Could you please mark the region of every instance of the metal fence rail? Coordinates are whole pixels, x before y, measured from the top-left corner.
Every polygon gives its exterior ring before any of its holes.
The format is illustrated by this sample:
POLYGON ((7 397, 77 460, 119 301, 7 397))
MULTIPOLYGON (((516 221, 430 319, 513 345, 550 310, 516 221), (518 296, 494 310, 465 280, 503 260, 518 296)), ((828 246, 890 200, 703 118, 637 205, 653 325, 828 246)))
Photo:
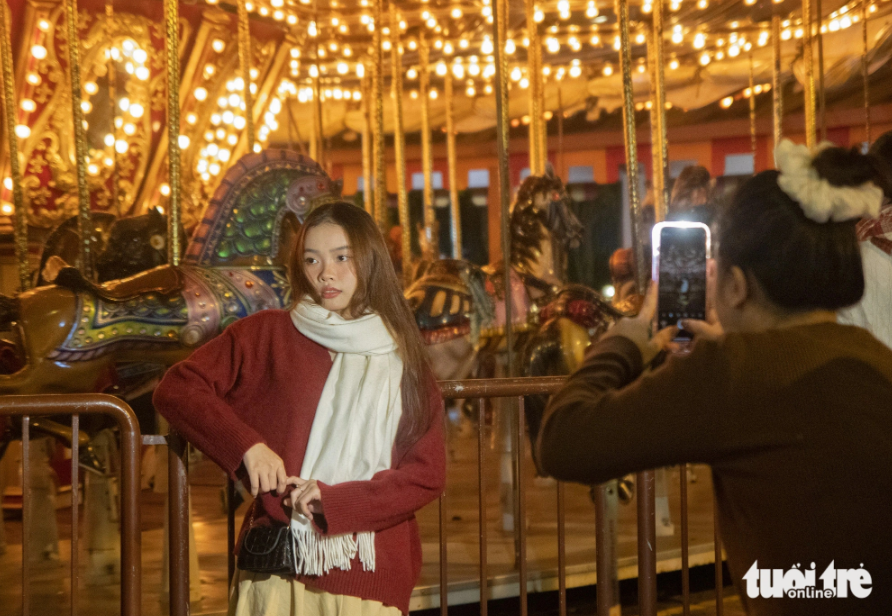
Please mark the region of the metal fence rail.
POLYGON ((141 539, 139 498, 140 484, 140 434, 136 416, 127 404, 112 396, 99 394, 79 394, 75 395, 48 395, 6 396, 0 397, 0 416, 21 417, 22 425, 23 556, 22 575, 23 616, 30 615, 30 582, 31 574, 26 548, 30 540, 32 523, 30 489, 31 485, 30 444, 31 418, 53 415, 70 415, 72 423, 72 456, 71 460, 72 480, 71 501, 72 507, 71 550, 71 615, 77 616, 79 575, 78 550, 78 504, 79 500, 78 469, 80 415, 103 414, 115 419, 120 430, 122 467, 121 512, 121 615, 126 616, 139 616, 141 607, 141 539))
MULTIPOLYGON (((22 417, 23 447, 23 550, 29 539, 31 530, 29 441, 32 416, 70 415, 72 419, 72 523, 71 554, 72 616, 77 616, 78 558, 78 489, 77 480, 79 418, 85 414, 105 414, 115 419, 120 429, 122 464, 121 509, 121 615, 139 616, 141 596, 141 551, 139 490, 140 482, 139 459, 140 445, 168 445, 170 616, 186 616, 190 613, 189 578, 188 473, 185 440, 172 430, 168 436, 150 435, 141 437, 134 413, 123 401, 107 395, 36 395, 0 397, 0 415, 22 417)), ((524 483, 525 450, 524 395, 551 394, 564 383, 565 377, 545 377, 444 381, 439 383, 444 399, 478 400, 477 456, 479 513, 479 580, 480 614, 487 615, 490 596, 487 556, 488 541, 485 466, 487 446, 486 439, 485 399, 516 398, 517 405, 508 405, 499 412, 515 414, 516 428, 513 433, 514 509, 515 556, 519 587, 520 615, 527 615, 526 494, 524 483)), ((649 471, 637 474, 639 611, 643 616, 656 614, 656 568, 654 472, 649 471)), ((615 546, 616 526, 608 511, 608 494, 616 489, 615 482, 595 487, 597 608, 598 616, 610 616, 618 607, 615 546)), ((560 616, 567 614, 566 547, 564 485, 558 481, 556 495, 558 558, 558 607, 560 616)), ((689 561, 686 468, 683 464, 680 472, 682 593, 684 614, 690 614, 689 561)), ((438 513, 440 613, 448 614, 447 498, 445 494, 439 497, 438 513)), ((715 559, 716 599, 717 614, 722 614, 722 569, 721 548, 716 527, 715 559)), ((229 580, 234 572, 235 511, 230 505, 228 514, 229 580)), ((22 571, 23 613, 28 616, 30 571, 25 557, 22 571)), ((227 493, 234 495, 231 481, 227 493)))

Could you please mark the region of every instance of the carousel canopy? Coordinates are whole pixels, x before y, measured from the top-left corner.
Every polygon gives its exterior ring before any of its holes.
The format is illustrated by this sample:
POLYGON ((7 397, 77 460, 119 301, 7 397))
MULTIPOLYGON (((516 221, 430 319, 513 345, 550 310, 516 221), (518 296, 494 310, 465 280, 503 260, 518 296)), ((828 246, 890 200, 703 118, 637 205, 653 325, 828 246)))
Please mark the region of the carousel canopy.
MULTIPOLYGON (((185 223, 194 223, 228 167, 249 149, 244 66, 249 66, 257 150, 272 144, 302 144, 321 135, 346 145, 360 139, 378 102, 383 106, 383 132, 394 133, 394 96, 401 97, 403 130, 409 134, 422 129, 421 98, 427 98, 431 131, 445 130, 447 80, 452 81, 455 133, 475 134, 496 125, 493 0, 385 3, 381 0, 245 0, 242 6, 250 23, 250 51, 238 44, 238 4, 208 0, 179 4, 179 90, 182 205, 185 223), (383 93, 377 97, 372 89, 375 72, 380 71, 383 93), (397 75, 403 89, 394 93, 397 75)), ((83 0, 78 4, 79 98, 86 131, 87 179, 91 209, 125 215, 165 204, 168 197, 165 6, 161 1, 83 0)), ((803 20, 802 5, 791 0, 669 0, 662 5, 666 107, 699 118, 734 111, 734 101, 770 91, 773 81, 774 25, 781 56, 778 84, 795 93, 805 81, 803 46, 808 20, 803 20)), ((559 111, 592 123, 621 107, 623 87, 619 67, 619 33, 615 5, 601 0, 530 0, 509 2, 504 52, 509 74, 508 115, 515 127, 530 122, 530 88, 540 88, 544 122, 559 111)), ((25 202, 31 225, 50 226, 75 213, 78 201, 65 1, 10 1, 14 87, 5 105, 13 110, 25 202)), ((859 93, 862 56, 871 74, 882 70, 890 56, 890 3, 878 0, 855 1, 825 0, 812 13, 813 32, 822 36, 823 83, 828 97, 859 93)), ((653 0, 642 0, 629 5, 633 93, 639 111, 653 106, 648 54, 653 52, 653 0)), ((11 179, 6 155, 0 214, 12 213, 11 179)))

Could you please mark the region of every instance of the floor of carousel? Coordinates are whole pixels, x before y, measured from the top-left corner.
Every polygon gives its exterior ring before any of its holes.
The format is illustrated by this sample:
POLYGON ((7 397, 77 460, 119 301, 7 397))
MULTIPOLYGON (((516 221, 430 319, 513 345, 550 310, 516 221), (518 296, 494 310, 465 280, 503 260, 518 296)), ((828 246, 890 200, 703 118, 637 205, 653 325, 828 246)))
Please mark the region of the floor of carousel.
MULTIPOLYGON (((454 606, 479 602, 479 520, 477 494, 476 435, 466 435, 452 440, 448 473, 446 524, 448 567, 448 604, 454 606)), ((212 463, 205 460, 193 465, 190 471, 194 531, 198 551, 200 584, 193 588, 192 614, 225 614, 227 596, 226 521, 220 497, 225 475, 212 463)), ((526 467, 528 592, 547 593, 558 588, 556 484, 535 479, 528 451, 526 467)), ((514 565, 514 533, 504 530, 499 503, 499 470, 502 457, 495 449, 487 449, 485 470, 488 539, 487 568, 491 600, 518 596, 518 577, 514 565)), ((574 588, 595 584, 595 517, 587 487, 568 484, 565 491, 567 587, 574 588)), ((167 598, 162 587, 162 553, 165 495, 145 489, 142 493, 142 577, 143 615, 165 615, 167 598)), ((70 509, 58 510, 60 559, 31 567, 31 614, 51 613, 70 605, 70 509)), ((714 564, 713 507, 709 469, 696 467, 696 481, 688 481, 690 566, 714 564)), ((412 611, 439 607, 439 563, 438 506, 436 501, 418 513, 423 543, 424 568, 411 602, 412 611)), ((83 519, 81 513, 78 612, 95 616, 119 614, 119 586, 108 579, 92 580, 89 557, 85 550, 83 519)), ((8 548, 0 558, 0 614, 21 613, 22 536, 21 519, 5 520, 8 548)), ((669 507, 674 533, 657 537, 657 573, 680 571, 679 469, 666 471, 669 507)), ((636 506, 619 505, 618 537, 619 576, 622 581, 637 576, 636 506)), ((704 610, 694 614, 709 614, 710 598, 703 599, 704 610)), ((661 604, 661 613, 674 613, 672 600, 668 606, 661 604)), ((727 607, 734 614, 736 597, 731 594, 727 607)), ((241 506, 236 518, 241 521, 246 505, 241 506)))

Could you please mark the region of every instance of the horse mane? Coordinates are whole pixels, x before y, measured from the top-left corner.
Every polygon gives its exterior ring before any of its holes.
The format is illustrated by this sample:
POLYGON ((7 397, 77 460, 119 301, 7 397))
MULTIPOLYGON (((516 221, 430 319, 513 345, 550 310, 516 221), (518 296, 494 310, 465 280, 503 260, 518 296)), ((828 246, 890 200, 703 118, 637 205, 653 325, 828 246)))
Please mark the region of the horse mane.
MULTIPOLYGON (((331 187, 335 187, 322 168, 317 162, 294 151, 283 149, 267 149, 257 153, 247 154, 241 158, 227 171, 206 208, 201 221, 193 233, 184 256, 184 262, 193 265, 206 265, 213 261, 212 252, 215 248, 225 225, 238 201, 250 184, 261 175, 278 170, 292 170, 302 172, 307 175, 321 176, 331 187)), ((277 247, 277 237, 273 237, 272 244, 277 247)), ((282 220, 280 215, 276 221, 282 220)))
POLYGON ((535 195, 552 190, 564 193, 564 188, 560 178, 550 174, 542 176, 528 176, 520 185, 512 208, 510 220, 511 245, 510 254, 510 264, 516 270, 528 273, 538 258, 538 252, 543 241, 548 237, 546 229, 548 220, 546 211, 537 211, 533 203, 535 195))

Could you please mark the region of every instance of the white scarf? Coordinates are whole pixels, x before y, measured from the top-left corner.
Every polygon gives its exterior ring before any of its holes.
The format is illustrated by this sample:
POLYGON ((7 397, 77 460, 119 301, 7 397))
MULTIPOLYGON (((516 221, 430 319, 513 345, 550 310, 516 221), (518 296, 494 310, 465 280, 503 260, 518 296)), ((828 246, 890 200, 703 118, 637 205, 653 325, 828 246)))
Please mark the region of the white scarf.
MULTIPOLYGON (((349 321, 304 298, 290 313, 296 328, 303 334, 336 354, 318 404, 300 474, 300 478, 318 480, 330 485, 351 481, 371 479, 375 473, 391 468, 391 455, 402 410, 400 388, 403 364, 397 352, 397 345, 380 316, 372 313, 349 321)), ((349 570, 358 551, 364 571, 375 571, 374 531, 324 537, 316 532, 308 518, 295 509, 292 514, 291 529, 295 544, 295 563, 298 574, 321 575, 334 568, 349 570)))

